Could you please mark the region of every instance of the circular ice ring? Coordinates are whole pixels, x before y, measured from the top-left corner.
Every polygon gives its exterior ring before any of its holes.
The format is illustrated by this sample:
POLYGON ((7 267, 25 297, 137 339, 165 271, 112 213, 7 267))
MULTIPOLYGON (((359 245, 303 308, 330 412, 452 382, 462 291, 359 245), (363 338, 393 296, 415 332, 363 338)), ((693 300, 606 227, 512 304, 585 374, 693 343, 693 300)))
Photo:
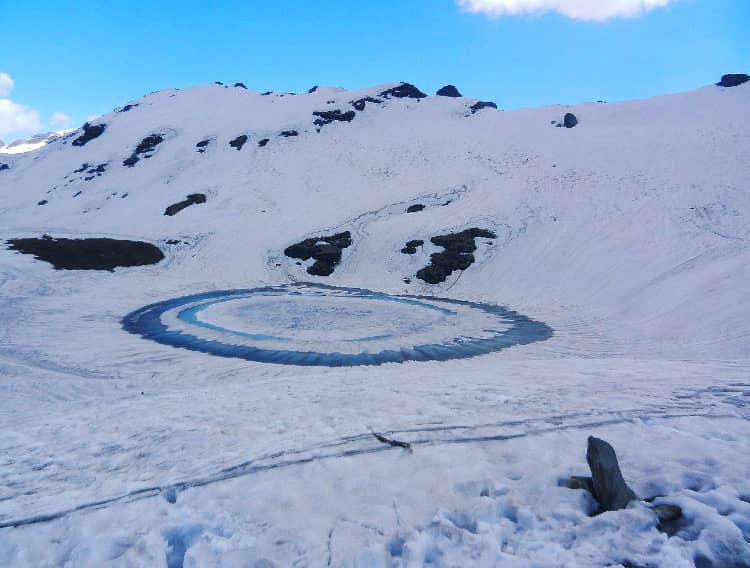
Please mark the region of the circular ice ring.
MULTIPOLYGON (((343 366, 374 365, 412 361, 442 361, 476 356, 501 350, 514 345, 522 345, 547 339, 553 335, 550 327, 504 307, 491 304, 427 296, 403 295, 389 295, 362 289, 337 287, 318 284, 299 283, 286 285, 257 288, 214 291, 171 299, 146 306, 125 316, 121 324, 126 331, 163 344, 219 356, 244 359, 249 361, 308 366, 343 366), (361 352, 349 352, 293 349, 295 340, 282 334, 251 333, 230 329, 201 320, 198 315, 209 307, 239 299, 249 299, 256 296, 296 297, 303 301, 306 297, 349 298, 395 302, 414 309, 436 310, 446 317, 455 317, 458 310, 467 313, 478 309, 485 324, 488 318, 497 320, 497 327, 477 329, 475 333, 444 339, 438 342, 423 341, 416 345, 406 344, 374 351, 378 342, 388 336, 361 337, 338 340, 344 342, 367 343, 368 349, 361 352)), ((397 342, 402 338, 389 336, 390 343, 397 342)))

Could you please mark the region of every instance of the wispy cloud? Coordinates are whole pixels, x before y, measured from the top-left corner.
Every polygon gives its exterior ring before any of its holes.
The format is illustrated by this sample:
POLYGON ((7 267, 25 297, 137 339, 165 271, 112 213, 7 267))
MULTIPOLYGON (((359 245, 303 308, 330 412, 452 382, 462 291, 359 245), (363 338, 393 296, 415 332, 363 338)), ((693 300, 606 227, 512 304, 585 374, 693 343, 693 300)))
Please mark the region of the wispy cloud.
POLYGON ((0 72, 0 139, 10 135, 23 136, 47 129, 65 129, 69 127, 72 119, 67 114, 60 112, 53 113, 48 124, 44 124, 40 118, 40 112, 26 105, 15 102, 9 98, 15 86, 15 82, 7 72, 0 72))
POLYGON ((68 115, 61 112, 54 112, 50 120, 50 125, 54 127, 60 127, 64 129, 69 128, 72 118, 68 115))
POLYGON ((556 12, 569 18, 588 21, 605 21, 613 18, 624 17, 637 17, 650 10, 665 6, 678 0, 456 0, 458 5, 469 12, 486 14, 491 17, 496 17, 529 14, 538 14, 546 12, 556 12))

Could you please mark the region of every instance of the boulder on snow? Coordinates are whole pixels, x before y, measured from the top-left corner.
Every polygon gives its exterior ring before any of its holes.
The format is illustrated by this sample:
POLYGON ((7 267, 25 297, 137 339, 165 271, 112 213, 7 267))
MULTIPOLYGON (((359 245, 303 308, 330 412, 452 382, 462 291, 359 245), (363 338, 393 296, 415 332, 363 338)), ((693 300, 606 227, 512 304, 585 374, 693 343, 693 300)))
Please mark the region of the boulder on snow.
POLYGON ((440 88, 436 93, 437 96, 452 97, 461 97, 462 95, 454 85, 447 85, 440 88))
POLYGON ((588 439, 587 461, 591 471, 594 491, 593 495, 599 504, 599 512, 612 511, 625 508, 632 501, 637 499, 636 495, 626 483, 622 475, 614 448, 608 443, 591 435, 588 439))
POLYGON ((243 89, 247 89, 246 85, 245 84, 241 82, 238 82, 234 84, 234 87, 242 88, 243 89))
POLYGON ((165 216, 172 216, 193 204, 201 204, 206 202, 206 195, 201 193, 188 194, 185 200, 173 204, 167 207, 164 213, 165 216))
POLYGON ((406 212, 409 213, 419 212, 425 209, 425 205, 421 204, 414 204, 407 207, 406 212))
POLYGON ((230 141, 229 145, 239 151, 241 150, 243 146, 248 140, 248 136, 243 134, 230 141))
POLYGON ((726 87, 735 87, 750 81, 750 76, 746 74, 725 74, 718 83, 716 83, 717 86, 726 87))
POLYGON ((0 163, 0 171, 11 169, 9 165, 4 163, 0 163))
POLYGON ((578 124, 578 120, 576 116, 572 113, 565 113, 563 121, 562 126, 566 128, 573 128, 578 124))
POLYGON ((497 109, 496 103, 489 101, 477 101, 475 104, 469 107, 472 115, 478 111, 486 108, 490 108, 497 109))

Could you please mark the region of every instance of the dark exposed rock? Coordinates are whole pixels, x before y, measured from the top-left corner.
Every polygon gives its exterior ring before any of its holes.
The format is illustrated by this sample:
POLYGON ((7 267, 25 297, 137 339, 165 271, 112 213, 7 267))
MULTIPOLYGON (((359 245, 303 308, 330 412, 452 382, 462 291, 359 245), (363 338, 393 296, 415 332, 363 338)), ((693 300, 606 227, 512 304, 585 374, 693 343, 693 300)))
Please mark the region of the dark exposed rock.
POLYGON ((319 87, 316 85, 312 87, 306 92, 310 94, 315 92, 317 91, 319 87))
POLYGON ((462 95, 455 86, 451 85, 446 85, 439 89, 436 93, 437 96, 452 97, 461 97, 462 95))
POLYGON ((587 491, 593 495, 594 491, 593 480, 591 477, 583 476, 571 476, 569 479, 561 480, 560 485, 575 490, 582 489, 587 491))
POLYGON ((260 147, 264 147, 270 140, 269 138, 265 138, 258 141, 258 146, 260 147))
POLYGON ((87 163, 83 163, 81 167, 79 169, 73 170, 73 173, 81 173, 86 170, 89 166, 89 164, 87 163))
POLYGON ((240 151, 248 139, 248 136, 243 134, 230 141, 229 145, 234 148, 238 151, 240 151))
POLYGON ((0 163, 0 171, 11 169, 9 165, 4 163, 0 163))
POLYGON ((210 143, 210 139, 206 139, 199 141, 196 145, 197 150, 200 154, 205 152, 207 147, 210 143))
POLYGON ((619 510, 625 508, 632 501, 637 499, 636 495, 626 483, 622 475, 615 452, 611 445, 600 439, 590 436, 588 440, 587 461, 591 470, 594 490, 593 494, 599 505, 599 512, 619 510))
POLYGON ((348 230, 334 235, 310 238, 287 247, 283 252, 287 257, 299 259, 305 261, 311 258, 315 260, 314 264, 306 269, 310 275, 327 276, 333 273, 335 266, 340 263, 343 249, 349 247, 352 243, 351 234, 348 230))
POLYGON ((575 127, 578 123, 578 119, 577 118, 574 114, 570 113, 566 113, 564 116, 563 122, 563 126, 566 128, 571 128, 575 127))
POLYGON ((423 245, 425 241, 416 239, 418 240, 413 240, 407 241, 405 247, 401 249, 401 253, 406 254, 416 254, 417 248, 423 245))
POLYGON ((496 103, 489 101, 477 101, 474 105, 470 106, 471 114, 473 114, 482 109, 489 108, 497 109, 496 103))
POLYGON ((261 92, 261 96, 267 96, 272 94, 274 92, 272 91, 267 91, 262 93, 261 92))
POLYGON ((170 239, 166 241, 166 244, 170 245, 174 245, 181 244, 182 241, 177 239, 170 239))
POLYGON ((409 213, 419 212, 425 209, 425 205, 421 204, 414 204, 407 207, 406 212, 409 213))
POLYGON ((92 140, 100 136, 105 131, 107 126, 106 124, 92 125, 88 122, 82 125, 83 133, 71 143, 74 146, 83 146, 92 140))
POLYGON ((661 532, 665 533, 669 536, 674 536, 680 528, 682 516, 682 510, 679 506, 667 504, 659 504, 650 508, 656 513, 658 519, 657 528, 661 532))
POLYGON ((138 102, 125 105, 117 112, 127 112, 133 109, 134 108, 139 106, 138 102))
POLYGON ((335 121, 346 122, 351 122, 354 118, 356 114, 354 111, 349 111, 343 112, 337 109, 330 111, 314 111, 313 115, 317 117, 313 124, 319 128, 335 121))
POLYGON ((391 97, 396 98, 411 98, 418 99, 427 97, 427 95, 411 84, 407 83, 402 83, 397 86, 379 93, 379 96, 387 98, 391 97))
POLYGON ((476 249, 475 239, 480 237, 493 239, 497 237, 493 232, 483 229, 472 228, 459 232, 436 236, 431 238, 432 243, 445 249, 443 252, 433 253, 430 258, 431 264, 419 270, 415 276, 430 284, 436 284, 444 281, 454 270, 466 270, 475 260, 473 253, 476 249))
POLYGON ((48 202, 49 201, 45 199, 38 202, 37 205, 42 206, 47 204, 48 202))
POLYGON ((219 81, 215 81, 214 84, 215 84, 223 86, 224 84, 223 82, 219 81))
POLYGON ((293 137, 298 136, 298 131, 294 130, 287 130, 280 132, 279 136, 286 137, 293 137))
POLYGON ((167 207, 164 213, 165 216, 172 216, 193 204, 201 204, 206 202, 206 195, 201 193, 196 193, 187 195, 185 200, 178 202, 167 207))
POLYGON ((362 98, 355 100, 350 103, 357 111, 363 111, 367 103, 379 104, 383 102, 382 100, 367 96, 362 98))
POLYGON ((716 83, 717 86, 726 87, 735 87, 750 81, 750 76, 746 74, 725 74, 718 83, 716 83))
POLYGON ((164 141, 164 137, 159 134, 151 134, 142 140, 138 145, 130 157, 123 161, 123 166, 132 167, 142 158, 150 158, 154 150, 160 143, 164 141))
POLYGON ((46 235, 41 238, 29 238, 8 240, 9 249, 32 255, 36 258, 51 263, 56 269, 79 270, 112 270, 116 267, 138 266, 154 264, 162 260, 164 256, 160 249, 153 244, 145 242, 104 238, 77 239, 53 238, 46 235))
POLYGON ((238 87, 240 88, 247 89, 247 88, 245 84, 241 82, 238 82, 234 84, 234 87, 238 87))
POLYGON ((89 181, 95 178, 101 176, 105 172, 107 167, 109 163, 107 162, 92 166, 87 163, 82 164, 80 168, 73 171, 73 173, 81 173, 85 171, 88 175, 83 178, 84 181, 89 181))

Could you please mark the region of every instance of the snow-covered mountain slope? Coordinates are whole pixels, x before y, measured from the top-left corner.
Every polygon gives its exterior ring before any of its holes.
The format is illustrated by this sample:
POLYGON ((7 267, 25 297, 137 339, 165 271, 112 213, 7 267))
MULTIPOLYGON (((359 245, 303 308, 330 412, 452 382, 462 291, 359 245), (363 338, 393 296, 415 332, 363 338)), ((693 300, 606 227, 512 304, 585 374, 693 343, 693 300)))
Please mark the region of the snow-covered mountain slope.
POLYGON ((54 141, 59 139, 70 133, 77 129, 67 129, 65 130, 36 134, 27 138, 18 139, 6 145, 0 139, 0 154, 19 154, 34 151, 39 149, 54 141))
POLYGON ((413 92, 397 83, 356 91, 325 87, 303 94, 266 93, 216 84, 150 94, 32 152, 0 156, 0 240, 28 237, 107 237, 152 242, 165 252, 161 263, 109 271, 60 271, 27 255, 0 248, 0 427, 7 433, 0 454, 9 456, 0 475, 0 564, 15 565, 187 565, 314 565, 420 565, 444 556, 446 565, 477 565, 584 566, 618 565, 689 566, 699 558, 742 561, 750 522, 747 504, 747 400, 750 330, 750 83, 728 88, 715 86, 646 100, 518 110, 473 109, 476 98, 394 96, 413 92), (547 324, 555 333, 549 340, 467 360, 319 371, 218 358, 154 343, 122 331, 121 317, 149 303, 206 291, 282 284, 301 281, 502 304, 547 324), (556 478, 581 471, 586 433, 613 439, 637 493, 674 495, 704 536, 665 539, 641 507, 590 520, 584 498, 556 486, 556 478), (490 231, 496 238, 476 238, 475 262, 435 285, 416 277, 439 249, 429 238, 472 228, 490 231), (309 274, 310 263, 283 254, 290 245, 349 231, 352 241, 329 276, 309 274), (414 454, 381 453, 369 430, 392 431, 415 444, 414 454), (573 128, 556 127, 568 112, 579 120, 573 128), (412 255, 401 251, 413 240, 425 241, 412 255), (169 207, 199 193, 177 212, 169 207))
POLYGON ((155 268, 163 281, 186 282, 209 273, 223 286, 315 279, 280 254, 288 244, 325 231, 353 229, 355 238, 334 275, 319 280, 389 290, 467 295, 544 312, 574 310, 592 317, 615 337, 626 337, 630 349, 671 351, 682 356, 715 357, 749 354, 747 289, 748 271, 750 144, 747 85, 725 89, 713 85, 693 92, 640 101, 502 112, 489 108, 470 114, 471 98, 385 98, 378 95, 393 84, 355 92, 325 87, 304 95, 269 94, 213 84, 189 89, 155 92, 95 121, 107 130, 83 146, 74 146, 75 132, 32 154, 2 159, 10 168, 2 172, 0 222, 5 238, 45 233, 130 236, 159 242, 179 238, 190 244, 169 247, 169 270, 155 268), (496 231, 498 238, 490 249, 479 252, 478 263, 441 286, 428 286, 413 276, 428 260, 430 236, 475 225, 496 231), (151 133, 164 137, 151 156, 129 167, 122 164, 151 133), (316 131, 314 111, 354 111, 352 122, 332 122, 316 131), (164 209, 194 193, 206 194, 207 202, 166 218, 164 209), (398 252, 409 239, 426 239, 427 248, 412 256, 398 252), (550 125, 571 110, 581 122, 571 130, 550 125), (350 103, 367 97, 383 99, 356 112, 350 103), (406 207, 416 202, 429 205, 420 213, 405 214, 406 207), (236 150, 229 142, 247 134, 247 143, 236 150))

